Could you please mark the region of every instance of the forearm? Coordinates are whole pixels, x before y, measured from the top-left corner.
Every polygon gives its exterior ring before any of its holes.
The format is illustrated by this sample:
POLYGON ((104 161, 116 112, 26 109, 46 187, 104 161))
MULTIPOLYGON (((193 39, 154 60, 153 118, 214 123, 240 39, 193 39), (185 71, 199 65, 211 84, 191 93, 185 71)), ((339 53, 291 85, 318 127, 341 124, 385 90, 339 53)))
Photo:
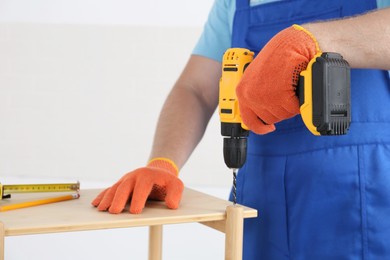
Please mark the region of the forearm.
POLYGON ((220 74, 220 63, 201 57, 192 57, 166 100, 160 115, 157 126, 150 158, 163 157, 172 159, 180 169, 189 157, 203 136, 209 120, 215 110, 218 100, 218 85, 220 74))
POLYGON ((185 88, 178 87, 173 89, 165 103, 160 115, 155 134, 152 151, 150 157, 150 158, 163 157, 173 160, 179 168, 181 168, 203 136, 209 118, 211 113, 204 108, 196 97, 185 88))
POLYGON ((390 70, 390 8, 387 8, 358 16, 334 21, 305 24, 302 26, 312 33, 318 41, 320 48, 323 52, 336 52, 341 54, 350 64, 354 68, 373 68, 390 70))

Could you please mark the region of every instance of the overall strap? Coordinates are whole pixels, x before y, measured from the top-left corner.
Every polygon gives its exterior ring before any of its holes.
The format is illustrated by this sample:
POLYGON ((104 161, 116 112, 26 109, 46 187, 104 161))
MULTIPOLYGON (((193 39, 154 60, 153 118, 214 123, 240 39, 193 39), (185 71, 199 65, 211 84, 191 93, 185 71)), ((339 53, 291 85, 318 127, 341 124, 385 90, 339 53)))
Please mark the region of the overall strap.
POLYGON ((247 8, 250 6, 250 0, 236 0, 236 10, 247 8))

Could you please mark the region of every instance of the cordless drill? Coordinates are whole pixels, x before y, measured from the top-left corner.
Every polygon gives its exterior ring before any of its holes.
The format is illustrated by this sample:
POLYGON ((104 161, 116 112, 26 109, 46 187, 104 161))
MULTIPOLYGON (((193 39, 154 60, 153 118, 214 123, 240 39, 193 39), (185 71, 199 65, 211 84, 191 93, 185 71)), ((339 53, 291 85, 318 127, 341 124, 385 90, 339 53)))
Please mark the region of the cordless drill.
POLYGON ((219 86, 219 112, 221 123, 221 133, 224 137, 223 142, 223 150, 224 160, 227 167, 233 170, 233 188, 232 192, 233 198, 233 203, 236 204, 236 178, 237 170, 243 166, 246 160, 247 146, 247 138, 250 130, 243 124, 240 113, 236 93, 236 88, 245 70, 253 59, 254 53, 246 49, 240 48, 231 48, 226 51, 223 57, 222 66, 222 75, 219 86))
MULTIPOLYGON (((304 123, 311 133, 315 135, 339 135, 346 134, 349 128, 351 119, 350 102, 350 68, 347 62, 338 53, 320 53, 313 58, 309 63, 305 71, 301 72, 297 92, 300 102, 300 111, 304 123)), ((219 86, 219 112, 221 124, 221 133, 224 137, 223 144, 223 148, 224 160, 227 167, 233 170, 233 203, 236 204, 236 180, 237 170, 243 166, 246 160, 247 148, 247 139, 249 132, 248 127, 242 122, 236 94, 236 88, 245 70, 254 58, 254 53, 247 49, 241 48, 231 48, 226 51, 223 57, 222 66, 222 75, 219 86)))

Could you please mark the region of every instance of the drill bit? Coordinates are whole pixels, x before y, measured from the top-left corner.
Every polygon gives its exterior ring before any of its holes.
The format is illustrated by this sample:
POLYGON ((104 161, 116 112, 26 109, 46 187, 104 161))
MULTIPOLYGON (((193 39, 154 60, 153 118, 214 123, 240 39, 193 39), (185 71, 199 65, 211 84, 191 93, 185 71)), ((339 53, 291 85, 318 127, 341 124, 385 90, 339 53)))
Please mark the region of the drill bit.
POLYGON ((233 168, 233 185, 232 189, 233 201, 233 205, 236 205, 237 199, 237 186, 236 181, 237 173, 237 169, 235 168, 233 168))

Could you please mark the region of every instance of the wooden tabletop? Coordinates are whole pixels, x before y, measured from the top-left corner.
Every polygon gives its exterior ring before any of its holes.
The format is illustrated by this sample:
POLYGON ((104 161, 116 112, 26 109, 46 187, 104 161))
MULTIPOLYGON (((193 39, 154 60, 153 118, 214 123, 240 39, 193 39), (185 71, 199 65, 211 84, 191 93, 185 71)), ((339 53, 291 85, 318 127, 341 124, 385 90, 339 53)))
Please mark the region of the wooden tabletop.
MULTIPOLYGON (((162 225, 166 224, 213 221, 224 220, 226 217, 226 207, 233 204, 231 202, 214 197, 185 187, 180 207, 178 210, 171 210, 167 208, 164 202, 148 201, 146 206, 142 213, 137 215, 130 214, 127 209, 120 214, 110 214, 107 212, 100 212, 90 204, 100 191, 99 189, 81 190, 79 199, 38 206, 2 212, 0 212, 0 222, 4 223, 5 236, 11 236, 31 234, 38 234, 58 232, 90 230, 144 226, 162 225)), ((4 205, 28 200, 32 198, 46 198, 54 195, 49 193, 33 194, 29 193, 27 194, 13 194, 11 199, 1 200, 0 205, 4 205)), ((248 207, 244 207, 244 218, 251 218, 257 216, 257 211, 248 207)))

